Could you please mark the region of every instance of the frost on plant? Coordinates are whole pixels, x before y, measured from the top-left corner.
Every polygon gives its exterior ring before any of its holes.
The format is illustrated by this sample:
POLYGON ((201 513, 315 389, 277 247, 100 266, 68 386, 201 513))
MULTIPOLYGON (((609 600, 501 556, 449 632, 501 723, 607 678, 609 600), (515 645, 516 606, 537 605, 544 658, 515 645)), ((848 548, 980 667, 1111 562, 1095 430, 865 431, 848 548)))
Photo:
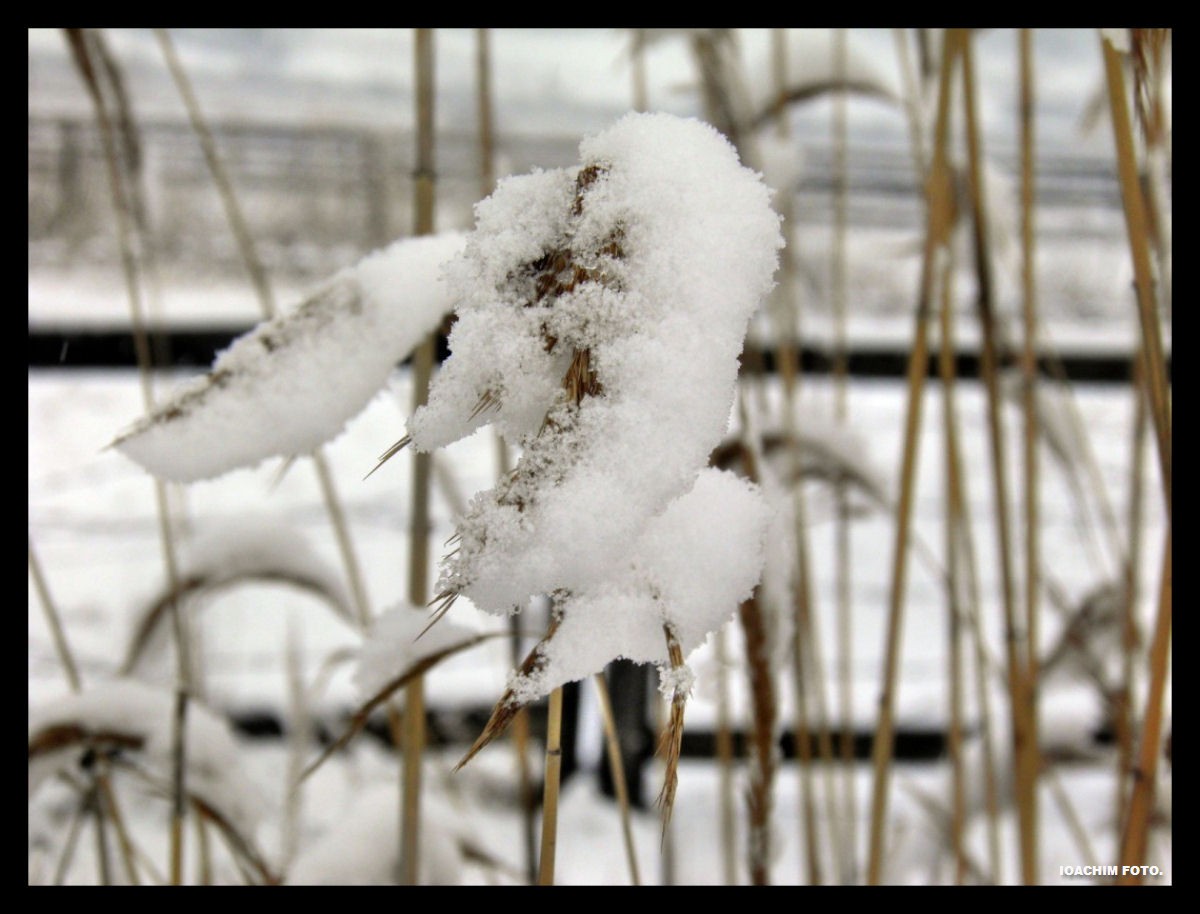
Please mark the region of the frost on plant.
POLYGON ((431 387, 429 403, 412 416, 407 430, 416 449, 425 451, 450 443, 490 422, 524 449, 512 475, 474 498, 458 528, 458 546, 443 562, 440 583, 444 609, 460 594, 494 615, 519 612, 533 595, 552 594, 556 605, 551 630, 512 680, 500 708, 522 705, 621 656, 670 669, 669 640, 690 652, 727 619, 758 581, 768 512, 756 489, 731 474, 701 470, 726 428, 734 394, 739 354, 749 318, 769 290, 782 241, 767 189, 711 126, 665 115, 631 115, 580 145, 582 166, 508 179, 477 210, 477 228, 446 272, 459 312, 450 340, 452 356, 431 387))

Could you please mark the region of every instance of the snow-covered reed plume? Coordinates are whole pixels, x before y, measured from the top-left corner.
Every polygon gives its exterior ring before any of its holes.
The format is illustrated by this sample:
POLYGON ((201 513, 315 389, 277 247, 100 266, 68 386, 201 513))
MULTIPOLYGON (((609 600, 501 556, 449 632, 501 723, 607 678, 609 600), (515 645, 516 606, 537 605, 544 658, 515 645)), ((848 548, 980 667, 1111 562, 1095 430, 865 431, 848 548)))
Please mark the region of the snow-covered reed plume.
POLYGON ((267 321, 239 339, 217 358, 209 374, 188 384, 115 441, 119 450, 160 478, 183 483, 205 479, 276 456, 304 455, 339 434, 347 422, 360 412, 385 383, 390 372, 434 329, 453 305, 439 274, 441 264, 461 249, 464 237, 456 232, 427 237, 403 239, 335 275, 294 311, 267 321))
POLYGON ((524 453, 512 475, 474 498, 458 529, 459 546, 443 562, 440 583, 444 610, 460 594, 494 615, 518 613, 534 595, 553 594, 556 612, 549 632, 515 676, 473 753, 501 730, 518 707, 602 668, 616 656, 659 665, 668 694, 686 694, 690 674, 670 654, 690 652, 731 615, 759 578, 768 512, 755 488, 730 474, 701 469, 727 426, 737 374, 737 359, 750 315, 770 289, 781 238, 766 186, 739 163, 732 147, 710 126, 665 115, 630 115, 581 145, 582 166, 507 179, 477 210, 477 228, 446 274, 459 308, 448 362, 431 387, 429 404, 412 416, 407 431, 419 451, 444 446, 491 422, 524 453))

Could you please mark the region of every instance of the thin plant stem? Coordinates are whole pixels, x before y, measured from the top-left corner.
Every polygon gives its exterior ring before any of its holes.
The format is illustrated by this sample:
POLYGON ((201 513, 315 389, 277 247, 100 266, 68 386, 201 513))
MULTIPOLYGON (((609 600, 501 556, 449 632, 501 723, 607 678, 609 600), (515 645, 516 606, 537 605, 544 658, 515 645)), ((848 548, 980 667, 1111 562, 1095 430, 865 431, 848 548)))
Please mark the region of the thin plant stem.
MULTIPOLYGON (((434 163, 434 41, 431 29, 414 29, 417 136, 415 235, 430 235, 434 230, 435 184, 434 163)), ((404 717, 403 777, 401 835, 402 884, 417 885, 420 847, 419 842, 421 764, 425 735, 423 677, 418 677, 406 689, 404 717)), ((428 599, 428 561, 430 458, 429 453, 416 453, 413 459, 412 503, 409 564, 409 599, 414 605, 423 606, 428 599)), ((413 411, 427 402, 434 355, 434 337, 432 333, 418 348, 414 358, 413 411)))
MULTIPOLYGON (((999 826, 999 801, 996 777, 989 681, 990 660, 986 651, 980 619, 979 594, 971 520, 964 487, 964 475, 958 440, 959 419, 955 399, 955 340, 953 298, 954 256, 950 250, 943 266, 942 283, 941 332, 944 355, 939 364, 944 399, 947 493, 949 501, 947 523, 954 540, 948 541, 948 563, 955 563, 966 571, 967 606, 974 649, 974 676, 980 719, 984 768, 984 783, 990 877, 995 884, 1001 881, 1001 864, 999 826)), ((950 594, 962 593, 952 583, 950 594)))
POLYGON ((495 168, 493 114, 491 83, 491 66, 490 33, 487 28, 477 28, 476 34, 477 111, 479 131, 480 179, 480 193, 481 199, 490 195, 494 189, 495 179, 495 168))
POLYGON ((716 750, 718 773, 719 813, 723 875, 725 885, 737 885, 736 844, 736 824, 732 775, 734 752, 733 736, 730 719, 730 688, 728 666, 727 627, 723 627, 715 634, 715 648, 717 672, 717 697, 716 750))
POLYGON ((809 598, 809 570, 806 538, 801 538, 800 533, 803 529, 804 497, 801 485, 797 485, 794 498, 796 516, 798 564, 793 625, 793 678, 795 693, 795 721, 794 728, 799 777, 799 796, 805 840, 804 844, 808 883, 816 886, 823 882, 812 775, 812 754, 811 731, 808 712, 808 679, 802 620, 806 615, 809 598))
MULTIPOLYGON (((832 736, 825 689, 827 681, 822 656, 821 643, 817 619, 811 599, 804 604, 804 611, 801 618, 804 634, 803 645, 809 652, 808 668, 812 679, 816 707, 818 752, 822 762, 820 770, 825 801, 825 812, 830 833, 830 846, 838 857, 845 854, 842 833, 842 822, 837 805, 837 798, 834 781, 834 754, 832 736)), ((840 881, 845 879, 845 865, 839 861, 833 866, 840 881)))
POLYGON ((1171 518, 1171 409, 1160 328, 1149 253, 1148 226, 1144 201, 1139 181, 1122 66, 1119 54, 1110 42, 1101 38, 1123 204, 1133 266, 1143 347, 1146 360, 1146 385, 1157 442, 1166 517, 1171 518))
MULTIPOLYGON (((840 755, 842 763, 843 809, 841 815, 843 842, 838 854, 842 884, 853 884, 857 878, 856 841, 857 807, 854 782, 853 687, 853 617, 851 567, 851 532, 849 502, 845 476, 839 472, 834 484, 835 512, 835 587, 837 596, 838 646, 840 677, 840 755)), ((835 421, 842 426, 848 421, 848 359, 846 329, 847 312, 845 247, 847 220, 847 99, 844 90, 834 94, 832 110, 834 212, 831 254, 831 280, 834 320, 833 380, 835 421)), ((847 35, 844 27, 833 31, 834 79, 839 84, 845 83, 847 35)))
MULTIPOLYGON (((123 274, 130 306, 131 324, 139 370, 144 409, 153 412, 154 400, 151 382, 151 357, 142 304, 136 257, 133 246, 131 203, 123 182, 111 119, 103 99, 99 80, 93 62, 95 37, 86 30, 67 29, 67 40, 92 100, 102 137, 111 193, 115 212, 123 274)), ((184 616, 176 600, 171 601, 171 617, 177 661, 176 699, 172 721, 172 795, 169 848, 171 883, 178 885, 182 877, 183 843, 183 820, 186 813, 186 726, 188 699, 191 692, 190 656, 184 616)), ((178 589, 178 574, 173 531, 164 482, 155 479, 155 492, 160 541, 167 580, 173 592, 178 589)))
POLYGON ((211 844, 206 823, 202 815, 195 815, 193 819, 195 828, 198 852, 198 883, 205 886, 213 884, 213 874, 211 844))
POLYGON ((220 196, 225 213, 266 316, 273 317, 277 309, 271 288, 234 190, 221 162, 212 133, 203 115, 189 79, 181 64, 168 30, 157 27, 154 31, 165 61, 188 113, 190 123, 200 144, 205 160, 220 196))
POLYGON ((81 682, 77 666, 62 626, 59 612, 50 592, 30 537, 28 554, 29 565, 39 597, 55 646, 58 656, 71 691, 77 693, 81 690, 81 682))
POLYGON ((977 118, 972 48, 969 36, 963 44, 963 94, 968 150, 975 262, 978 279, 977 303, 982 331, 981 371, 987 394, 987 417, 990 442, 1000 581, 1002 592, 1013 745, 1013 756, 1022 878, 1026 885, 1037 884, 1036 734, 1032 731, 1031 706, 1028 696, 1026 642, 1017 616, 1012 556, 1007 475, 1007 462, 998 374, 998 358, 986 203, 982 169, 983 156, 977 118))
POLYGON ((1022 294, 1024 331, 1021 364, 1022 375, 1024 502, 1025 528, 1025 576, 1026 644, 1025 693, 1028 723, 1027 791, 1031 795, 1033 822, 1031 827, 1036 831, 1038 776, 1042 766, 1039 747, 1038 683, 1039 677, 1039 597, 1041 582, 1039 525, 1040 471, 1038 457, 1039 424, 1036 404, 1038 378, 1036 353, 1038 318, 1036 292, 1035 214, 1035 151, 1033 43, 1031 29, 1020 29, 1019 34, 1021 173, 1022 294))
POLYGON ((868 885, 879 885, 885 864, 885 835, 891 763, 893 756, 895 694, 900 662, 900 646, 907 575, 908 546, 914 497, 924 384, 928 357, 928 323, 936 274, 934 263, 937 251, 945 244, 950 230, 951 179, 947 162, 948 119, 952 68, 964 39, 956 29, 947 33, 940 75, 934 158, 927 184, 927 227, 913 345, 908 366, 908 400, 900 476, 901 486, 896 512, 896 531, 879 713, 872 753, 874 773, 867 875, 868 885))
MULTIPOLYGON (((1154 802, 1163 723, 1163 707, 1170 656, 1172 593, 1172 533, 1169 519, 1163 553, 1155 630, 1150 650, 1150 676, 1145 710, 1142 716, 1141 738, 1136 768, 1132 771, 1133 785, 1121 848, 1120 861, 1123 867, 1135 867, 1145 860, 1154 802)), ((1120 876, 1119 884, 1140 884, 1142 877, 1140 870, 1120 876)))
MULTIPOLYGON (((660 884, 666 886, 676 885, 676 875, 675 834, 672 821, 664 819, 660 844, 660 884)), ((651 699, 653 710, 655 732, 665 734, 667 725, 667 714, 664 709, 669 707, 669 702, 662 702, 656 693, 651 699)), ((663 769, 667 769, 667 764, 664 759, 663 769)))
POLYGON ((955 884, 961 885, 968 870, 964 842, 965 816, 965 776, 962 753, 963 716, 961 607, 960 552, 961 542, 958 532, 959 515, 957 509, 958 468, 956 459, 957 433, 957 416, 951 395, 955 369, 951 327, 953 301, 951 291, 953 279, 952 267, 948 262, 942 276, 941 343, 939 350, 939 368, 943 391, 944 446, 946 467, 945 480, 945 516, 946 560, 948 583, 946 588, 948 629, 948 677, 950 701, 950 720, 948 743, 952 777, 950 838, 955 857, 955 884))
POLYGON ((893 28, 893 35, 900 67, 911 149, 916 173, 919 181, 924 179, 927 166, 924 145, 925 128, 922 115, 922 100, 911 58, 908 40, 904 28, 893 28))
POLYGON ((125 871, 126 878, 131 885, 140 885, 140 880, 135 861, 135 854, 132 842, 119 807, 108 770, 101 770, 96 777, 98 791, 97 800, 103 804, 107 817, 111 821, 118 840, 118 845, 125 871))
POLYGON ((1076 845, 1076 850, 1082 860, 1100 860, 1093 846, 1073 804, 1063 787, 1061 779, 1053 766, 1048 766, 1045 772, 1044 782, 1049 786, 1052 795, 1061 812, 1076 845))
POLYGON ((299 789, 305 754, 311 737, 311 719, 308 693, 304 686, 303 667, 303 648, 300 631, 295 624, 294 617, 288 616, 285 662, 288 704, 286 792, 281 820, 280 853, 280 867, 285 871, 298 854, 304 812, 303 803, 303 791, 299 789))
POLYGON ((98 789, 94 789, 90 795, 90 804, 96 841, 96 849, 99 883, 103 886, 109 886, 113 884, 112 877, 109 844, 107 836, 106 819, 98 789))
POLYGON ((1132 705, 1134 690, 1135 661, 1138 645, 1137 605, 1139 594, 1142 534, 1145 445, 1147 426, 1147 400, 1142 389, 1144 381, 1144 362, 1140 353, 1135 355, 1132 385, 1134 414, 1128 510, 1128 549, 1124 574, 1124 590, 1122 608, 1122 645, 1121 682, 1115 717, 1116 733, 1118 742, 1116 810, 1115 817, 1118 847, 1125 825, 1130 774, 1133 761, 1135 724, 1132 705))
POLYGON ((632 101, 634 111, 643 112, 648 111, 648 100, 647 77, 645 56, 645 29, 633 29, 631 37, 632 101))
POLYGON ((598 673, 593 678, 602 718, 609 764, 619 808, 624 846, 632 884, 636 886, 641 884, 631 822, 629 797, 622 756, 619 735, 616 725, 609 692, 603 673, 598 673))
POLYGON ((561 743, 563 697, 561 686, 551 691, 548 710, 542 829, 538 881, 538 885, 553 885, 557 842, 557 820, 562 752, 561 743))
POLYGON ((85 795, 74 808, 65 840, 56 865, 51 885, 62 885, 75 855, 78 839, 83 823, 87 816, 87 801, 85 795))

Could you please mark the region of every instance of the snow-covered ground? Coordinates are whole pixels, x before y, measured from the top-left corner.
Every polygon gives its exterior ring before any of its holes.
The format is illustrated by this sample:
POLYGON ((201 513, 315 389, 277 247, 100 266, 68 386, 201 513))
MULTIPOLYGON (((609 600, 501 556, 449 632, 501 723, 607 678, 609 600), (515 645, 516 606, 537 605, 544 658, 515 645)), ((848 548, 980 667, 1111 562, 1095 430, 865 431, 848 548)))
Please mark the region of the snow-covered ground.
MULTIPOLYGON (((34 372, 29 379, 29 529, 87 684, 111 677, 123 658, 135 621, 163 588, 152 482, 139 468, 105 445, 141 411, 137 381, 126 372, 34 372)), ((213 708, 231 713, 288 707, 284 656, 290 636, 300 643, 305 679, 311 682, 332 650, 356 645, 358 636, 317 597, 283 584, 250 584, 205 598, 194 625, 204 654, 204 695, 213 708)), ((406 590, 408 460, 404 453, 364 482, 377 454, 399 436, 410 399, 407 373, 397 372, 384 393, 327 450, 376 612, 398 601, 406 590)), ((301 460, 273 487, 274 464, 194 484, 174 495, 189 532, 263 517, 300 533, 332 569, 341 567, 311 464, 301 460)), ((1102 712, 1094 687, 1066 676, 1046 683, 1041 707, 1044 740, 1097 756, 1094 764, 1067 769, 1062 778, 1105 862, 1111 860, 1103 820, 1112 810, 1111 759, 1090 740, 1102 712)), ((921 561, 913 561, 897 712, 901 727, 942 728, 947 717, 944 603, 941 589, 921 561)), ((854 724, 872 728, 882 655, 892 531, 891 519, 873 512, 854 524, 854 724)), ((620 882, 624 880, 615 813, 585 776, 573 784, 564 801, 560 874, 564 882, 620 882)), ((1045 462, 1043 561, 1073 603, 1114 571, 1110 561, 1081 541, 1071 499, 1053 462, 1045 462)), ((991 648, 998 657, 1002 646, 980 387, 964 383, 961 395, 969 485, 991 648)), ((676 813, 680 882, 718 882, 714 766, 691 762, 684 767, 676 813)), ((1125 387, 1078 387, 1076 395, 1114 506, 1124 506, 1132 405, 1125 387)), ((432 707, 484 706, 502 693, 509 669, 507 644, 498 639, 451 658, 427 677, 427 698, 432 707)), ((887 478, 898 458, 904 392, 895 382, 852 382, 849 407, 870 459, 887 478)), ((940 407, 936 387, 928 392, 915 523, 920 536, 940 554, 940 407)), ((831 504, 819 488, 810 497, 819 628, 828 669, 833 670, 834 610, 831 504)), ((66 688, 32 587, 29 605, 29 686, 31 707, 52 701, 66 688)), ((443 463, 464 495, 491 484, 495 444, 485 431, 446 450, 443 463)), ((778 881, 796 879, 799 855, 794 774, 784 765, 777 805, 781 842, 778 881)), ((513 865, 517 815, 481 801, 471 814, 476 837, 513 865)), ((691 661, 699 679, 686 722, 707 729, 715 725, 715 674, 710 648, 702 648, 691 661)), ((1051 799, 1046 798, 1043 868, 1047 881, 1057 882, 1057 866, 1080 862, 1051 799)), ((1163 525, 1158 489, 1148 484, 1143 623, 1148 620, 1163 525)), ((313 714, 334 721, 357 700, 348 665, 342 665, 314 703, 313 714)), ((243 751, 247 771, 271 784, 282 782, 282 753, 253 744, 243 751)), ((929 839, 911 837, 912 866, 899 864, 895 879, 923 881, 935 865, 929 839)), ((345 785, 306 798, 306 835, 317 837, 345 785)), ((585 766, 599 764, 599 723, 586 698, 581 742, 585 766)), ((452 532, 452 506, 439 487, 434 499, 432 543, 443 542, 452 532)), ((910 776, 932 793, 948 796, 945 765, 911 766, 910 776)), ((645 873, 656 873, 656 826, 648 819, 638 827, 645 873)), ((462 600, 453 609, 453 620, 484 630, 499 627, 462 600)), ((828 415, 829 386, 815 379, 806 393, 814 415, 828 415)), ((747 694, 734 674, 733 715, 742 725, 748 721, 747 694)), ((929 830, 921 812, 896 788, 897 808, 908 805, 909 828, 929 830)), ((354 783, 374 782, 350 762, 329 767, 354 783)), ((32 820, 51 841, 62 841, 63 824, 52 829, 32 805, 32 820)), ((1049 609, 1042 641, 1050 646, 1061 627, 1049 609)), ((445 778, 453 759, 430 760, 431 779, 445 778)), ((509 755, 508 746, 496 744, 471 765, 509 755)), ((376 768, 381 783, 394 783, 395 767, 381 761, 376 768)), ((168 665, 162 662, 144 675, 169 685, 168 665)), ((791 720, 791 690, 781 690, 781 719, 791 720)), ((143 814, 164 824, 165 804, 155 802, 143 814)), ((737 626, 730 627, 730 657, 741 657, 737 626)), ((869 773, 858 772, 860 804, 869 794, 869 773)), ((1010 411, 1010 442, 1016 459, 1016 411, 1010 411)), ((470 767, 448 781, 470 779, 470 767)), ((998 690, 992 707, 1006 707, 998 690)), ((77 878, 90 879, 82 862, 77 878)), ((978 722, 970 701, 967 719, 978 722)))

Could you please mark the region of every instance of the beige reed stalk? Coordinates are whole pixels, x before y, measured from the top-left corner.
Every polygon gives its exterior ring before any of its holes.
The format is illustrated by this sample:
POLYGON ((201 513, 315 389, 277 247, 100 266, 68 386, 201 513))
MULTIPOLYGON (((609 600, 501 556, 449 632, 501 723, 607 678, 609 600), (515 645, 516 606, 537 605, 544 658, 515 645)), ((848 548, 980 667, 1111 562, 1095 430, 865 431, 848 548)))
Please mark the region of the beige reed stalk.
MULTIPOLYGON (((414 29, 417 141, 415 236, 432 234, 434 230, 435 184, 434 159, 434 46, 432 29, 414 29)), ((401 821, 401 855, 402 885, 418 884, 420 846, 419 841, 421 765, 425 735, 423 677, 418 677, 406 689, 404 713, 403 779, 401 821)), ((425 605, 429 598, 428 570, 429 503, 431 458, 428 453, 415 453, 413 457, 412 495, 409 566, 409 600, 416 606, 425 605)), ((414 359, 413 412, 426 403, 434 356, 435 337, 432 333, 417 349, 414 359)))
POLYGON ((734 745, 730 719, 730 689, 728 663, 727 626, 716 631, 714 640, 717 671, 717 693, 716 752, 719 787, 719 815, 721 843, 722 868, 725 885, 737 885, 735 804, 733 794, 733 771, 734 745))
POLYGON ((633 29, 631 37, 631 60, 632 76, 633 110, 640 112, 648 111, 648 95, 645 53, 646 37, 644 29, 633 29))
POLYGON ((1037 827, 1038 782, 1041 765, 1038 713, 1039 669, 1039 595, 1041 586, 1039 501, 1040 495, 1038 450, 1039 428, 1036 404, 1038 377, 1036 350, 1038 320, 1036 290, 1035 212, 1035 152, 1033 35, 1030 29, 1020 29, 1019 35, 1021 168, 1023 343, 1021 365, 1022 376, 1024 501, 1025 535, 1026 682, 1025 689, 1029 730, 1028 735, 1027 788, 1032 798, 1035 834, 1037 827))
POLYGON ((1002 414, 1003 402, 998 379, 998 345, 995 317, 981 142, 978 124, 971 39, 968 34, 963 44, 963 96, 967 138, 975 263, 978 277, 977 303, 982 332, 981 372, 987 392, 987 416, 992 463, 994 507, 1003 605, 1012 730, 1015 791, 1017 807, 1022 881, 1027 885, 1037 884, 1036 736, 1033 731, 1028 690, 1026 643, 1017 617, 1008 504, 1007 461, 1002 414))
MULTIPOLYGON (((144 408, 148 414, 153 411, 154 401, 150 378, 151 366, 150 348, 145 326, 136 256, 134 252, 131 206, 121 173, 113 128, 93 62, 94 45, 100 36, 81 29, 67 29, 64 33, 92 100, 102 137, 111 193, 115 210, 123 274, 130 305, 132 331, 138 364, 144 408)), ((186 814, 186 722, 191 683, 189 664, 190 653, 184 616, 176 601, 171 602, 171 618, 177 661, 176 695, 172 720, 172 805, 169 835, 170 878, 173 885, 181 884, 183 876, 183 821, 186 814)), ((167 580, 173 591, 177 589, 178 574, 172 523, 164 483, 156 479, 154 484, 160 541, 167 580)))
MULTIPOLYGON (((1140 188, 1121 60, 1111 43, 1101 38, 1123 202, 1133 264, 1142 335, 1144 378, 1157 440, 1165 510, 1168 521, 1154 634, 1150 654, 1150 678, 1136 767, 1133 772, 1133 789, 1121 849, 1121 863, 1128 866, 1144 862, 1156 781, 1163 716, 1163 703, 1168 671, 1171 621, 1171 407, 1149 257, 1148 226, 1144 202, 1140 188)), ((1123 884, 1139 884, 1141 876, 1124 876, 1119 881, 1123 884)))
MULTIPOLYGON (((1123 866, 1137 866, 1145 863, 1146 853, 1155 798, 1159 757, 1162 744, 1163 704, 1170 658, 1172 591, 1172 538, 1169 520, 1164 545, 1156 621, 1150 652, 1150 677, 1136 766, 1133 770, 1133 788, 1121 846, 1120 861, 1123 866)), ((1119 884, 1141 884, 1140 872, 1136 875, 1129 874, 1119 878, 1119 884)))
POLYGON ((1157 314, 1149 250, 1147 217, 1139 179, 1120 54, 1102 37, 1102 44, 1121 189, 1133 266, 1143 346, 1146 362, 1146 383, 1157 442, 1166 516, 1171 518, 1171 409, 1159 320, 1157 314))
POLYGON ((548 710, 541 846, 539 864, 538 885, 553 885, 557 844, 557 820, 562 752, 561 741, 563 695, 559 686, 550 694, 548 710))
POLYGON ((1134 369, 1131 384, 1134 411, 1128 504, 1128 548, 1123 577, 1121 680, 1115 716, 1118 745, 1114 818, 1118 847, 1124 831, 1130 778, 1134 755, 1135 725, 1133 705, 1135 665, 1139 644, 1139 628, 1137 622, 1137 609, 1140 587, 1144 489, 1145 442, 1147 429, 1147 399, 1144 392, 1144 361, 1139 351, 1133 358, 1134 369))
POLYGON ((963 710, 961 621, 964 615, 961 603, 960 552, 957 503, 958 468, 956 464, 957 420, 951 394, 955 368, 951 323, 953 271, 948 257, 942 276, 941 337, 938 358, 940 379, 942 384, 945 468, 944 502, 945 506, 944 532, 946 541, 948 666, 947 673, 950 701, 950 717, 948 747, 951 769, 950 837, 955 859, 955 885, 962 885, 968 869, 968 861, 964 843, 965 817, 965 775, 962 756, 963 710))
POLYGON ((867 874, 867 884, 878 885, 882 879, 886 855, 885 838, 890 771, 893 755, 895 694, 899 670, 901 637, 907 575, 908 545, 914 496, 923 393, 928 360, 928 325, 936 276, 935 261, 937 253, 947 242, 951 223, 952 181, 947 161, 948 119, 952 71, 964 40, 961 30, 950 30, 946 36, 940 75, 933 161, 927 183, 927 226, 913 344, 908 367, 908 401, 900 478, 900 496, 896 511, 896 533, 879 712, 872 754, 874 775, 867 874))
MULTIPOLYGON (((818 747, 825 761, 822 770, 834 856, 844 854, 832 778, 833 753, 824 693, 825 681, 820 671, 820 652, 813 623, 806 499, 802 482, 793 487, 797 573, 793 611, 793 675, 796 705, 794 726, 799 774, 799 798, 805 835, 804 843, 809 883, 820 884, 823 878, 812 773, 811 730, 807 703, 811 688, 817 701, 818 747)), ((776 309, 779 366, 784 388, 784 427, 787 440, 796 441, 795 412, 801 386, 797 265, 792 189, 788 188, 779 208, 784 218, 784 231, 788 242, 783 257, 782 307, 776 309)), ((787 86, 786 29, 772 30, 772 67, 775 91, 778 99, 775 116, 777 134, 785 139, 790 133, 785 102, 787 86)), ((799 479, 799 455, 793 447, 793 477, 799 479)))
POLYGON ((596 673, 593 678, 602 719, 609 765, 618 804, 622 828, 623 841, 632 884, 638 887, 641 883, 631 823, 630 804, 618 732, 613 712, 609 690, 603 673, 596 673))
POLYGON ((958 571, 965 567, 968 610, 974 651, 974 681, 979 711, 983 758, 983 770, 989 868, 990 879, 996 884, 1002 881, 999 823, 999 802, 996 778, 990 691, 990 662, 985 650, 980 615, 978 585, 971 522, 963 481, 964 475, 959 446, 959 415, 955 402, 955 343, 953 297, 954 258, 952 250, 948 250, 942 273, 941 337, 943 342, 939 364, 944 404, 947 498, 947 560, 950 567, 952 601, 962 610, 961 589, 953 582, 958 579, 958 571))
POLYGON ((77 693, 81 690, 81 682, 77 667, 65 633, 57 607, 51 595, 30 537, 28 545, 28 558, 29 566, 59 660, 72 692, 77 693))
MULTIPOLYGON (((835 581, 838 629, 841 731, 839 748, 843 771, 842 844, 838 854, 841 884, 853 884, 857 879, 857 806, 854 779, 853 692, 853 614, 851 568, 851 533, 848 491, 844 474, 839 473, 834 484, 835 505, 835 581)), ((848 358, 846 333, 847 305, 846 287, 847 171, 848 144, 847 129, 847 92, 839 91, 834 94, 832 110, 834 213, 831 252, 831 282, 834 318, 833 374, 836 422, 842 427, 848 422, 848 358)), ((846 82, 847 35, 845 28, 833 30, 834 81, 840 85, 846 82)))

